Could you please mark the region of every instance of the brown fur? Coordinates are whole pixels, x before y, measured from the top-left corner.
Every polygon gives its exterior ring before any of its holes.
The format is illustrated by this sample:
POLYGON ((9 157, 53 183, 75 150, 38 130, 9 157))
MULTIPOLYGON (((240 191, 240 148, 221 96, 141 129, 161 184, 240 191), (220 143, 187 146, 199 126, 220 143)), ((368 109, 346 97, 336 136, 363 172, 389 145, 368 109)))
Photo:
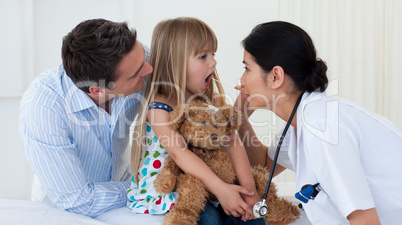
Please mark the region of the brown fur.
MULTIPOLYGON (((213 157, 201 157, 216 175, 225 182, 231 184, 236 183, 236 177, 232 162, 229 156, 222 147, 225 143, 226 135, 230 134, 239 128, 239 113, 236 108, 229 106, 224 106, 217 109, 211 109, 203 100, 197 99, 188 104, 181 105, 171 112, 171 119, 173 128, 178 130, 191 145, 214 152, 213 157)), ((154 185, 157 192, 162 193, 169 193, 176 187, 179 196, 175 206, 166 215, 164 222, 167 225, 196 225, 200 214, 204 208, 207 197, 211 199, 215 198, 205 187, 200 180, 182 172, 172 159, 167 157, 162 170, 158 175, 154 185)), ((271 183, 267 201, 269 211, 267 216, 263 217, 265 221, 277 225, 290 223, 295 221, 300 215, 298 208, 287 201, 277 196, 277 192, 275 184, 271 183)), ((264 194, 269 174, 267 169, 259 166, 252 170, 258 193, 261 198, 264 194)))

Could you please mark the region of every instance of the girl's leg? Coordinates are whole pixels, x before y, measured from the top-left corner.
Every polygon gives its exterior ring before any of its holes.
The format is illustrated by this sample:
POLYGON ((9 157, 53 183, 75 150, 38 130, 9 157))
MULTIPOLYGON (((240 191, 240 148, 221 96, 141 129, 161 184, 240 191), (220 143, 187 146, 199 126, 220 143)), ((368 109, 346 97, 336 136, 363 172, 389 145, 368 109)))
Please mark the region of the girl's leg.
POLYGON ((241 217, 237 217, 229 216, 226 215, 223 219, 223 224, 226 225, 266 225, 264 220, 261 218, 253 220, 249 220, 245 222, 241 220, 241 217))
POLYGON ((198 225, 223 225, 222 219, 219 210, 210 202, 208 200, 204 209, 201 213, 200 216, 200 220, 198 221, 198 225))
POLYGON ((260 218, 259 219, 251 220, 245 222, 241 220, 241 217, 235 217, 227 215, 225 213, 219 204, 219 212, 220 212, 223 223, 223 225, 270 225, 265 223, 264 219, 260 218))

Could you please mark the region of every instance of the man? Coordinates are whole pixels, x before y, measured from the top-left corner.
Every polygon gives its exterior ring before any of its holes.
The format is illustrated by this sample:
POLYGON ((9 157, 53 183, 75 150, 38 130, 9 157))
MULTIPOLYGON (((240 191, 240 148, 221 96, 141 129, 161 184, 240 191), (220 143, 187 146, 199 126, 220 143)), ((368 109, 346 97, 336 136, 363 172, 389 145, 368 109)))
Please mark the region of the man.
POLYGON ((20 109, 20 131, 25 144, 26 156, 35 173, 32 198, 41 201, 50 201, 59 208, 72 212, 93 217, 112 209, 127 205, 126 192, 130 184, 126 179, 130 177, 129 168, 130 160, 128 146, 130 126, 139 110, 144 77, 152 71, 152 67, 146 62, 148 53, 136 39, 136 32, 128 28, 126 23, 116 23, 102 19, 86 20, 76 26, 63 40, 62 49, 62 64, 57 69, 48 71, 40 75, 27 90, 22 99, 20 109))

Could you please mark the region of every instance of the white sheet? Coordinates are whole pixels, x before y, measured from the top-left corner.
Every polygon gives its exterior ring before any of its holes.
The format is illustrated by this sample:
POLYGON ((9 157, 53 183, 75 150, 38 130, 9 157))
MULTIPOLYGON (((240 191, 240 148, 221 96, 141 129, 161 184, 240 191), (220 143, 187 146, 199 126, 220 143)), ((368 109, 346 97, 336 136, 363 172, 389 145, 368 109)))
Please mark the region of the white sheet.
MULTIPOLYGON (((109 211, 101 215, 94 219, 61 210, 54 207, 48 204, 40 202, 35 202, 24 200, 18 200, 0 199, 0 225, 22 225, 24 224, 35 225, 113 225, 163 225, 163 216, 158 215, 136 214, 131 213, 130 209, 125 207, 109 211)), ((291 225, 308 225, 310 224, 304 213, 302 213, 302 217, 291 225)))
POLYGON ((128 207, 125 207, 113 210, 112 210, 101 215, 96 218, 96 219, 112 225, 163 225, 163 220, 164 216, 162 215, 137 214, 133 214, 129 208, 128 207))
POLYGON ((95 219, 72 213, 67 212, 56 208, 46 203, 23 200, 18 200, 0 199, 0 224, 3 225, 57 225, 115 225, 159 225, 163 225, 163 216, 155 216, 139 214, 132 214, 129 209, 124 207, 116 210, 112 210, 99 216, 95 219))
POLYGON ((53 207, 45 203, 39 202, 35 202, 23 200, 14 200, 0 199, 0 225, 5 225, 49 225, 107 225, 106 223, 83 216, 61 210, 53 207))
MULTIPOLYGON (((163 216, 157 215, 159 216, 154 216, 143 214, 132 214, 130 209, 124 207, 119 209, 113 210, 106 213, 97 217, 98 220, 105 222, 109 224, 118 225, 155 225, 163 225, 163 216)), ((301 218, 289 225, 311 225, 304 212, 302 212, 301 218)))

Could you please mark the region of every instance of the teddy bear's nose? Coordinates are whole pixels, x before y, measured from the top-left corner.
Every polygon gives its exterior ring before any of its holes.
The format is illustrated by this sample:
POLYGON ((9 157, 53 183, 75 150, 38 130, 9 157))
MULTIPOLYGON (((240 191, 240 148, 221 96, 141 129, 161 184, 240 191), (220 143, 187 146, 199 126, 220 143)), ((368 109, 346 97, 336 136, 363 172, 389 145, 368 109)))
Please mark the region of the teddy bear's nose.
POLYGON ((213 141, 217 141, 218 139, 218 135, 216 134, 212 134, 211 137, 212 142, 213 141))

